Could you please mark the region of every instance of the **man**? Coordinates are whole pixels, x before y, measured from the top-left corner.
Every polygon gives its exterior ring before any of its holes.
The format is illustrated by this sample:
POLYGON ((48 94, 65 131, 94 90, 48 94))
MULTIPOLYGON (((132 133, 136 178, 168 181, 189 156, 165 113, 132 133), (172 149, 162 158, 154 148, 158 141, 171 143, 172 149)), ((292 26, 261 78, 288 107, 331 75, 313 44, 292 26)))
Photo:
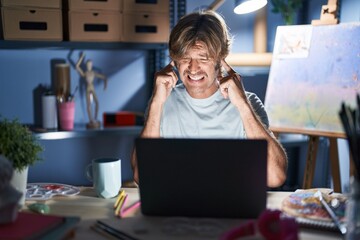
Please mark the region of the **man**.
MULTIPOLYGON (((147 115, 141 137, 148 138, 168 137, 205 138, 257 138, 266 139, 268 143, 268 176, 267 183, 269 187, 277 187, 283 184, 286 178, 287 158, 284 150, 273 134, 268 128, 268 119, 263 105, 256 95, 252 93, 245 92, 240 76, 226 63, 225 59, 229 53, 231 41, 226 24, 220 15, 212 11, 203 11, 189 14, 181 18, 170 34, 169 51, 172 61, 163 69, 155 74, 155 80, 153 93, 149 103, 147 115), (182 83, 176 86, 179 76, 182 83), (175 66, 178 71, 178 75, 175 71, 175 66)), ((136 157, 133 153, 132 164, 134 172, 134 180, 138 183, 138 177, 136 157)))

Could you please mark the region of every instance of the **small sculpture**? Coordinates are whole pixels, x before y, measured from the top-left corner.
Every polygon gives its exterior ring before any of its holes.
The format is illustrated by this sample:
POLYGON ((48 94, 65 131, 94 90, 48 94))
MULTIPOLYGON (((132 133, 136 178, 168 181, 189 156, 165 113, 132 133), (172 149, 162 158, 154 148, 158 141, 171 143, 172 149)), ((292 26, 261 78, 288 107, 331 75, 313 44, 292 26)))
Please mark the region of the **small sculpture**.
POLYGON ((87 128, 98 128, 100 127, 100 123, 97 119, 99 104, 98 100, 93 83, 96 77, 101 79, 104 80, 104 90, 106 89, 107 85, 107 79, 105 75, 96 72, 91 68, 93 68, 93 64, 91 60, 87 60, 86 63, 86 69, 84 72, 83 70, 80 65, 81 65, 84 59, 85 55, 86 54, 82 53, 76 65, 76 69, 82 77, 84 77, 86 81, 87 86, 86 87, 86 97, 87 111, 89 119, 89 123, 87 124, 87 128), (92 112, 92 104, 93 100, 95 105, 95 111, 93 116, 92 112))
POLYGON ((13 187, 10 183, 13 173, 13 168, 9 160, 2 155, 0 155, 0 224, 13 222, 16 220, 18 211, 18 204, 20 197, 21 199, 22 194, 13 187))

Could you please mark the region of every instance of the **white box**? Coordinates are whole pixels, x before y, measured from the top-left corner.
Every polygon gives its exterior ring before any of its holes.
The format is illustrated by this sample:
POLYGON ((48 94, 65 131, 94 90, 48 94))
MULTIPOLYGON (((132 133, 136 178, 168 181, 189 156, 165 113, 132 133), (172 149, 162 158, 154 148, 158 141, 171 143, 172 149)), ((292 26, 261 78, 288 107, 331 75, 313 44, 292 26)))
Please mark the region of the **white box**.
POLYGON ((168 13, 169 11, 169 0, 124 0, 124 4, 123 8, 124 12, 159 12, 168 13))
POLYGON ((77 10, 100 10, 117 11, 121 11, 122 9, 122 4, 123 6, 122 0, 90 0, 92 1, 86 0, 68 0, 68 4, 69 8, 70 11, 77 10))
POLYGON ((125 42, 154 43, 163 43, 168 42, 170 32, 169 15, 165 13, 134 13, 124 12, 123 27, 123 39, 125 42))
POLYGON ((21 8, 2 7, 2 19, 4 39, 7 40, 38 40, 59 41, 63 40, 62 21, 62 14, 60 9, 21 8))
POLYGON ((62 4, 61 0, 1 0, 2 6, 6 6, 23 7, 27 7, 46 8, 57 8, 61 9, 62 8, 62 4))
POLYGON ((121 41, 122 37, 122 33, 121 29, 122 23, 122 15, 120 12, 108 11, 69 11, 69 37, 70 41, 121 41))

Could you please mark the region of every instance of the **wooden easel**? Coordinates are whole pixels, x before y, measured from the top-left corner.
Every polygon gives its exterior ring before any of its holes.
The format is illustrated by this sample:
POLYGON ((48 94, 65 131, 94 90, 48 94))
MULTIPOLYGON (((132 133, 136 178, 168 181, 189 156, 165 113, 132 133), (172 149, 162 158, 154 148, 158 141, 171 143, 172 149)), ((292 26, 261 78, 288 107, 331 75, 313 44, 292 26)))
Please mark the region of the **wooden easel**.
MULTIPOLYGON (((319 140, 319 136, 309 136, 309 142, 306 163, 303 181, 303 188, 306 189, 311 188, 314 176, 315 169, 316 163, 317 152, 319 140)), ((341 192, 341 184, 340 171, 338 151, 337 137, 329 137, 329 156, 331 169, 331 173, 334 187, 333 187, 335 192, 341 192)))
MULTIPOLYGON (((341 184, 340 171, 339 158, 338 145, 337 140, 340 138, 346 138, 345 133, 333 133, 318 131, 307 131, 303 129, 299 129, 275 128, 271 127, 271 129, 277 137, 281 133, 303 134, 309 136, 309 141, 304 172, 302 188, 307 189, 312 188, 312 185, 314 177, 319 139, 321 137, 327 137, 329 140, 329 157, 331 170, 331 174, 333 181, 333 190, 336 192, 341 192, 341 184)), ((354 175, 354 166, 350 163, 350 176, 354 175)))
POLYGON ((325 25, 338 24, 339 20, 338 19, 337 13, 338 9, 337 0, 328 0, 328 4, 322 6, 320 17, 320 20, 312 20, 312 25, 325 25))
MULTIPOLYGON (((316 161, 316 157, 318 144, 319 140, 319 136, 310 135, 306 165, 304 173, 303 188, 311 188, 313 180, 314 173, 316 161)), ((337 138, 329 135, 329 154, 331 170, 335 192, 341 192, 341 186, 340 171, 339 162, 338 149, 337 138)), ((320 16, 320 20, 312 20, 312 25, 325 25, 338 24, 339 21, 337 16, 338 8, 338 4, 337 0, 328 0, 328 4, 322 6, 320 16)), ((352 167, 354 166, 350 166, 350 175, 353 172, 352 167)))

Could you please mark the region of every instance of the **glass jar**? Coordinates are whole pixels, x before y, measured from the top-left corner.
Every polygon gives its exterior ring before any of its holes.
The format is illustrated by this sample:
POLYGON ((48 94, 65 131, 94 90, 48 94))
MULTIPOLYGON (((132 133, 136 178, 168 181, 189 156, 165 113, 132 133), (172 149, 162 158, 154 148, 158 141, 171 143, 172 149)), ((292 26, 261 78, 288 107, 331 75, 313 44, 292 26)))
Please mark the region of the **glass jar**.
POLYGON ((346 240, 359 240, 360 238, 360 183, 359 179, 352 176, 350 182, 350 193, 346 207, 347 232, 346 236, 346 240))

